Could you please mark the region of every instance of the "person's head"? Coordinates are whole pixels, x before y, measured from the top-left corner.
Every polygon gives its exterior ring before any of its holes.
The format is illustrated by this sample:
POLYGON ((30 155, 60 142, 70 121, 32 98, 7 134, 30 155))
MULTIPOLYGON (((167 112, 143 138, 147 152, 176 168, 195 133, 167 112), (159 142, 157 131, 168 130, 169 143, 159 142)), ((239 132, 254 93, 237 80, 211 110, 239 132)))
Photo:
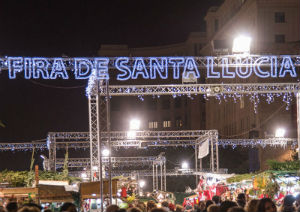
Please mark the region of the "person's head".
POLYGON ((175 211, 175 205, 173 203, 169 203, 169 205, 168 206, 171 211, 175 211))
POLYGON ((229 208, 237 206, 237 204, 236 203, 232 201, 226 200, 227 201, 223 201, 220 206, 220 212, 227 212, 229 208))
POLYGON ((61 206, 60 211, 61 212, 65 211, 68 212, 77 212, 76 206, 72 203, 70 202, 66 202, 61 206))
POLYGON ((283 207, 288 207, 293 206, 293 204, 295 201, 295 197, 292 195, 286 195, 283 200, 283 207))
POLYGON ((246 195, 243 193, 239 193, 237 197, 237 200, 242 200, 246 201, 246 195))
POLYGON ((139 208, 135 207, 131 207, 133 208, 130 208, 126 211, 129 212, 142 212, 139 208))
POLYGON ((241 207, 240 207, 234 206, 236 207, 232 207, 228 209, 228 212, 245 212, 245 210, 241 207))
POLYGON ((112 204, 114 205, 110 205, 106 208, 106 212, 117 212, 120 208, 116 205, 112 204))
POLYGON ((2 206, 0 206, 0 212, 5 212, 5 208, 2 206))
POLYGON ((207 200, 205 206, 206 211, 207 209, 210 205, 214 204, 215 203, 211 200, 207 200))
POLYGON ((300 193, 298 194, 297 195, 295 199, 296 203, 296 207, 297 205, 299 212, 300 210, 300 193))
POLYGON ((216 205, 211 205, 207 208, 207 212, 219 212, 220 210, 220 206, 216 205))
POLYGON ((21 207, 18 211, 19 212, 40 212, 40 209, 38 207, 34 206, 25 206, 21 207))
POLYGON ((163 201, 161 204, 162 207, 164 207, 168 208, 169 207, 169 203, 167 201, 163 201))
POLYGON ((175 212, 183 212, 183 206, 177 204, 175 210, 175 212))
POLYGON ((144 203, 142 202, 137 202, 139 203, 135 206, 140 209, 141 209, 141 211, 145 212, 146 211, 146 207, 144 203))
POLYGON ((221 203, 221 199, 220 196, 215 195, 215 196, 212 197, 212 201, 216 204, 217 204, 217 205, 221 203))
POLYGON ((277 212, 277 210, 276 206, 273 201, 269 198, 263 198, 261 199, 260 199, 257 205, 257 207, 256 211, 259 212, 277 212))
POLYGON ((198 207, 200 211, 201 211, 205 210, 206 206, 205 201, 201 201, 198 203, 199 207, 198 207))
POLYGON ((18 210, 18 206, 17 202, 9 202, 6 206, 6 208, 7 212, 17 212, 18 210))
POLYGON ((257 206, 257 205, 259 201, 258 199, 253 199, 249 201, 246 206, 246 211, 249 212, 256 212, 257 206))
POLYGON ((155 208, 150 211, 152 212, 165 212, 167 211, 161 208, 155 208))
POLYGON ((156 208, 156 204, 153 200, 149 200, 147 203, 147 210, 149 211, 155 208, 156 208))
POLYGON ((39 205, 35 203, 31 202, 29 203, 23 204, 23 206, 21 207, 27 206, 32 207, 36 207, 41 211, 43 208, 39 205))

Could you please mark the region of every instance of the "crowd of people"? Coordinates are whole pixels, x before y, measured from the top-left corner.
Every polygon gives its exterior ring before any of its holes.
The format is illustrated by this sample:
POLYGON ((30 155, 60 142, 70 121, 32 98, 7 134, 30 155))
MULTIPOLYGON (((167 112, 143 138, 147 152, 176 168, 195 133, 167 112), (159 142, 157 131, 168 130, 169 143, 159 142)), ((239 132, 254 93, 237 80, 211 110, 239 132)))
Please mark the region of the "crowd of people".
POLYGON ((141 202, 135 204, 126 209, 121 209, 116 205, 111 205, 106 208, 106 212, 300 212, 300 194, 295 197, 293 195, 289 195, 285 196, 280 206, 276 205, 274 201, 269 198, 255 199, 247 200, 245 193, 240 193, 236 201, 229 201, 231 200, 221 201, 220 196, 215 196, 210 200, 205 201, 201 201, 197 204, 191 205, 187 205, 184 207, 180 205, 175 205, 166 201, 161 203, 160 208, 154 201, 150 200, 145 204, 141 202))
MULTIPOLYGON (((138 202, 135 204, 131 205, 127 208, 120 208, 116 205, 109 205, 105 210, 105 212, 278 212, 300 212, 300 193, 295 197, 292 195, 286 195, 283 200, 280 206, 276 205, 274 201, 269 198, 255 199, 247 200, 246 194, 242 193, 238 195, 238 196, 236 201, 226 200, 222 202, 220 196, 213 196, 212 200, 201 201, 197 204, 191 205, 187 205, 184 207, 181 205, 175 205, 167 201, 163 201, 162 203, 158 204, 151 200, 146 203, 142 202, 138 202)), ((52 212, 51 209, 44 209, 39 205, 32 203, 24 204, 20 206, 17 202, 9 202, 6 207, 0 206, 0 212, 52 212)), ((59 212, 76 212, 78 211, 76 207, 73 203, 65 202, 60 208, 59 212)))
MULTIPOLYGON (((53 212, 51 209, 47 208, 43 208, 39 205, 34 203, 29 203, 23 204, 21 205, 14 201, 10 201, 6 206, 7 207, 0 206, 0 212, 42 212, 40 211, 47 212, 53 212)), ((74 203, 66 202, 60 207, 59 212, 77 212, 77 209, 74 203)))

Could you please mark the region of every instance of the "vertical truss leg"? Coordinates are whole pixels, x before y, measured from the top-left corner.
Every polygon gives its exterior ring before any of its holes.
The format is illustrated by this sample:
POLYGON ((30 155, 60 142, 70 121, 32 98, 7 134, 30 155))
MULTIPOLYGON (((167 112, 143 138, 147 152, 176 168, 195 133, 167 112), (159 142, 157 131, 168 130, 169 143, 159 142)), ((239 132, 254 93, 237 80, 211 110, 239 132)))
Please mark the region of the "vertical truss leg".
MULTIPOLYGON (((100 140, 99 135, 99 121, 98 114, 99 116, 98 99, 98 95, 92 95, 94 96, 89 96, 88 101, 89 99, 89 119, 90 139, 90 175, 91 181, 95 181, 97 179, 96 172, 99 166, 98 162, 99 158, 99 148, 98 144, 100 140)), ((99 174, 98 172, 98 176, 99 178, 99 174)))
POLYGON ((198 170, 198 151, 197 150, 198 146, 199 145, 195 144, 195 173, 196 171, 195 178, 196 187, 198 184, 198 174, 197 176, 198 170))
POLYGON ((164 161, 164 191, 167 191, 166 186, 166 161, 164 161))
POLYGON ((161 186, 161 190, 162 192, 164 187, 163 182, 163 163, 158 164, 160 165, 160 174, 161 184, 160 182, 161 186))
POLYGON ((54 136, 50 134, 48 137, 48 141, 46 142, 48 142, 49 154, 49 168, 50 170, 55 172, 56 170, 56 140, 54 136))
POLYGON ((296 98, 297 106, 297 132, 298 148, 298 158, 300 161, 300 92, 297 92, 296 98))
POLYGON ((210 164, 211 172, 215 172, 214 159, 214 143, 212 138, 210 136, 210 141, 211 153, 210 164))
POLYGON ((153 163, 153 193, 155 190, 155 166, 153 163))
POLYGON ((155 179, 156 177, 155 183, 156 181, 155 190, 158 191, 159 190, 158 187, 159 189, 158 184, 158 166, 159 165, 155 164, 155 179))

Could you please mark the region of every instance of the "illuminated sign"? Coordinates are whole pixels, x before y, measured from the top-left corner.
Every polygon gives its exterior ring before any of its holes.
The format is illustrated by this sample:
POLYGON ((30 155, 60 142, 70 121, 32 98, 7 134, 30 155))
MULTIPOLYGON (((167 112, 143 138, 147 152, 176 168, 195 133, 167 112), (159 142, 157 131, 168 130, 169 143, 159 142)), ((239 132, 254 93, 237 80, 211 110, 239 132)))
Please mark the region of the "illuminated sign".
POLYGON ((74 79, 87 79, 92 75, 101 80, 110 78, 110 73, 115 72, 116 79, 122 81, 140 79, 176 79, 201 78, 199 77, 224 79, 229 78, 248 78, 252 76, 256 76, 260 78, 282 78, 286 76, 297 77, 297 75, 295 67, 300 64, 300 57, 293 58, 287 55, 281 56, 274 56, 222 57, 125 57, 107 58, 109 57, 83 58, 63 58, 23 57, 10 57, 0 60, 0 66, 1 70, 8 70, 8 78, 15 79, 20 75, 26 79, 69 79, 72 74, 74 79))

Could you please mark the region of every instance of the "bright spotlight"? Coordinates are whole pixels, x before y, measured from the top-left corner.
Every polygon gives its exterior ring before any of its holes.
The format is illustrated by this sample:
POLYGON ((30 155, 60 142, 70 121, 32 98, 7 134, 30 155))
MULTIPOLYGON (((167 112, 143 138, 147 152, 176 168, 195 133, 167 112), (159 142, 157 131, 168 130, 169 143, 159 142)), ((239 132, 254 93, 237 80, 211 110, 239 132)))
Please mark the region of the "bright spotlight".
POLYGON ((87 174, 85 173, 81 173, 81 178, 87 178, 87 174))
POLYGON ((130 130, 139 130, 140 128, 140 120, 134 119, 133 118, 130 122, 130 130))
POLYGON ((144 180, 140 180, 139 183, 139 185, 142 189, 145 185, 145 181, 144 180))
POLYGON ((96 170, 97 172, 98 168, 97 166, 93 166, 92 168, 95 172, 96 170))
POLYGON ((104 157, 108 157, 110 155, 110 151, 107 149, 103 149, 102 154, 104 157))
POLYGON ((245 36, 239 36, 235 38, 233 42, 233 46, 232 51, 234 53, 250 53, 251 37, 245 36))
POLYGON ((285 134, 285 129, 281 128, 278 128, 277 130, 276 128, 275 137, 279 138, 283 138, 285 134))
POLYGON ((135 139, 136 137, 136 132, 134 131, 128 131, 127 134, 127 138, 130 139, 135 139))
POLYGON ((189 165, 185 160, 182 164, 182 169, 188 169, 189 165))

